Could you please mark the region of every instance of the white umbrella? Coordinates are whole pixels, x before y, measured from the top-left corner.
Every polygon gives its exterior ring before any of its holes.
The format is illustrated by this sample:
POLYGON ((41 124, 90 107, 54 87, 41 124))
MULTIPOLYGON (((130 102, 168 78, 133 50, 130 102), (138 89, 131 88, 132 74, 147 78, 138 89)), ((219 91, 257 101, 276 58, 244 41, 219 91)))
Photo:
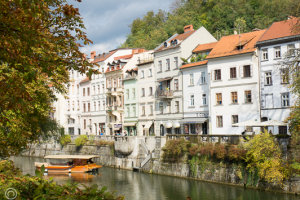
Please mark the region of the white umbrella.
POLYGON ((236 123, 231 126, 246 126, 253 127, 257 127, 266 126, 262 124, 263 123, 255 120, 247 120, 247 121, 236 123))
POLYGON ((262 121, 262 125, 265 126, 287 126, 287 123, 282 122, 277 120, 271 120, 263 122, 262 121))

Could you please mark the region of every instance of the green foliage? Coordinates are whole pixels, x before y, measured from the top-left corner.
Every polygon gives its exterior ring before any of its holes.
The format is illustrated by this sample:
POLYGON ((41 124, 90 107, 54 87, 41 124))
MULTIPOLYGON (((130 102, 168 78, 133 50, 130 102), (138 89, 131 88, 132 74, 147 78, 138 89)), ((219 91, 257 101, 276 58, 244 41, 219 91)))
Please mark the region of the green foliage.
POLYGON ((160 10, 156 15, 153 11, 149 12, 141 19, 139 18, 134 20, 131 25, 131 32, 128 36, 126 41, 123 45, 123 47, 144 47, 148 49, 153 49, 175 33, 182 33, 184 25, 193 24, 195 30, 203 26, 209 31, 218 39, 222 36, 231 34, 239 27, 240 32, 248 32, 255 28, 265 29, 275 21, 285 20, 289 15, 298 14, 295 8, 299 8, 295 0, 253 0, 249 1, 245 0, 211 0, 207 1, 199 0, 193 0, 176 1, 170 14, 160 10))
POLYGON ((88 142, 88 138, 87 135, 82 135, 78 136, 75 140, 75 143, 76 147, 80 147, 84 145, 88 142))
POLYGON ((247 169, 253 173, 256 169, 260 178, 266 180, 267 182, 281 184, 286 177, 287 177, 287 173, 284 167, 285 167, 283 162, 281 158, 281 151, 278 144, 274 141, 274 137, 266 131, 256 136, 251 140, 244 144, 244 146, 247 151, 246 155, 245 160, 247 164, 247 169))
POLYGON ((71 136, 69 135, 65 135, 61 136, 60 140, 59 140, 61 145, 64 146, 70 143, 71 143, 71 136))
POLYGON ((103 187, 99 189, 97 185, 95 184, 89 187, 84 185, 80 186, 75 183, 68 183, 63 185, 59 185, 54 182, 50 180, 46 180, 42 178, 42 174, 38 177, 31 176, 27 175, 25 176, 20 173, 18 169, 13 166, 12 161, 0 161, 0 169, 3 165, 5 170, 0 170, 0 199, 5 199, 5 191, 9 188, 14 188, 18 194, 16 200, 27 199, 47 199, 70 200, 91 200, 89 199, 98 200, 123 200, 125 197, 117 196, 107 191, 107 187, 103 187))
POLYGON ((295 175, 300 176, 300 163, 298 162, 294 162, 290 164, 290 167, 292 171, 292 173, 297 174, 295 175))
POLYGON ((84 27, 82 19, 77 9, 76 9, 65 0, 43 0, 39 1, 23 0, 12 0, 8 1, 0 1, 0 6, 1 10, 0 15, 0 84, 0 157, 7 157, 18 154, 27 147, 28 143, 33 143, 57 130, 56 129, 48 114, 53 111, 51 105, 55 99, 55 93, 64 93, 69 80, 69 70, 76 70, 89 75, 93 74, 92 64, 88 62, 80 51, 80 43, 85 45, 91 42, 83 31, 84 27))
POLYGON ((179 139, 181 140, 168 140, 163 148, 162 147, 163 153, 163 157, 162 155, 163 161, 173 162, 175 162, 179 161, 180 157, 181 159, 185 153, 187 153, 189 148, 191 144, 187 141, 183 139, 179 139))

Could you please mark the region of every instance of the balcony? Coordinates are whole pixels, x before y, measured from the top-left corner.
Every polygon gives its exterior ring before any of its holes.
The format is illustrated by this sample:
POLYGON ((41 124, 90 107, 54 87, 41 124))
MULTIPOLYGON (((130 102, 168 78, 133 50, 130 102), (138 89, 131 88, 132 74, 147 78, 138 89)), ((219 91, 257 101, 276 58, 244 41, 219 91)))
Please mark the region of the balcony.
POLYGON ((154 62, 154 57, 152 56, 148 56, 150 57, 141 58, 143 59, 138 59, 138 64, 136 65, 142 65, 154 62))
POLYGON ((165 98, 170 99, 168 98, 173 98, 173 91, 171 90, 157 90, 157 97, 160 98, 165 98))
POLYGON ((124 78, 124 80, 134 80, 138 77, 137 76, 136 74, 130 75, 131 74, 126 74, 124 78))

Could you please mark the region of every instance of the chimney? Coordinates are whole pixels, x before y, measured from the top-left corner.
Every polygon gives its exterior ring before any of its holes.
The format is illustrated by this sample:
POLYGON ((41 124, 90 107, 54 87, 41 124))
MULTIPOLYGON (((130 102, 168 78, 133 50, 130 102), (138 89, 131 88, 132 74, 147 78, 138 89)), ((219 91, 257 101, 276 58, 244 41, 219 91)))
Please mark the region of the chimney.
POLYGON ((193 29, 193 25, 188 25, 184 27, 184 32, 187 32, 195 30, 193 29))
POLYGON ((96 51, 92 51, 91 54, 91 59, 95 59, 94 58, 96 54, 96 51))

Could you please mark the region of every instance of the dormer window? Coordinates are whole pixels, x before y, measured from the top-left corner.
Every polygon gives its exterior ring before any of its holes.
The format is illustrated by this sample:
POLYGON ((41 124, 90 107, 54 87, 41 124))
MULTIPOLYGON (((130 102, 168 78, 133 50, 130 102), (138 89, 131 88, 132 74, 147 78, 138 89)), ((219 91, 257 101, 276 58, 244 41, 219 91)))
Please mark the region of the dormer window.
POLYGON ((242 50, 244 46, 245 45, 237 45, 237 50, 242 50))
POLYGON ((177 45, 178 42, 176 38, 173 42, 175 46, 176 45, 177 45))
POLYGON ((164 47, 167 47, 167 42, 164 42, 164 47))

